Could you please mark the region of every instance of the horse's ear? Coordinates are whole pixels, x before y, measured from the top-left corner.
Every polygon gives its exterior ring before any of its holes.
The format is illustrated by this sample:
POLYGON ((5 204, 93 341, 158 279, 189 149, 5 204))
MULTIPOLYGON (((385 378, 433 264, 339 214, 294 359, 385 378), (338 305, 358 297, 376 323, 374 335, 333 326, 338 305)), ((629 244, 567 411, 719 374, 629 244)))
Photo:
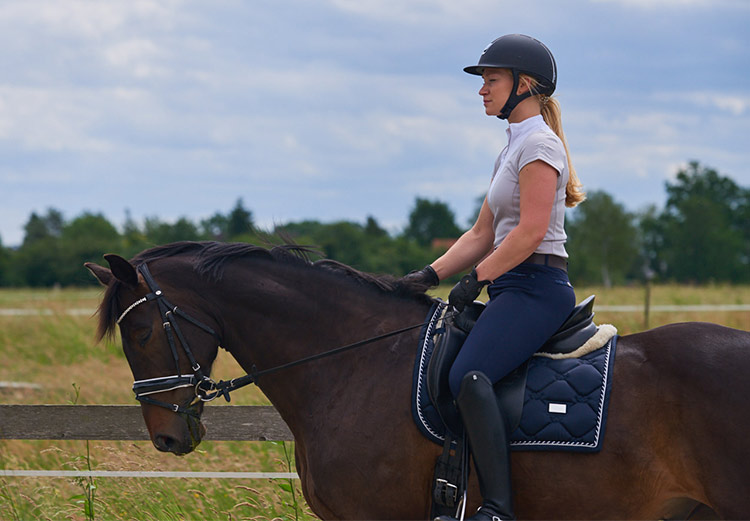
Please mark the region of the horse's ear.
POLYGON ((117 279, 129 286, 134 287, 138 285, 138 276, 135 267, 129 262, 121 256, 113 254, 106 254, 104 257, 110 265, 112 275, 117 279))
POLYGON ((104 267, 91 262, 87 262, 83 264, 97 279, 103 286, 108 286, 113 279, 113 275, 110 269, 104 267))

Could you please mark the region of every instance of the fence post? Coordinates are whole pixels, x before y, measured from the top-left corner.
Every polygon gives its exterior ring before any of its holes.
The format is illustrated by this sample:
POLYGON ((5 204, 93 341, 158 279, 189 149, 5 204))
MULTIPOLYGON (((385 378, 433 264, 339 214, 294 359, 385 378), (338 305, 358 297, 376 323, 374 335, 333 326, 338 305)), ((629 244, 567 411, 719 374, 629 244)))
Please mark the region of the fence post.
POLYGON ((645 290, 644 315, 644 330, 649 330, 650 318, 651 296, 652 283, 655 273, 648 266, 644 266, 645 290))

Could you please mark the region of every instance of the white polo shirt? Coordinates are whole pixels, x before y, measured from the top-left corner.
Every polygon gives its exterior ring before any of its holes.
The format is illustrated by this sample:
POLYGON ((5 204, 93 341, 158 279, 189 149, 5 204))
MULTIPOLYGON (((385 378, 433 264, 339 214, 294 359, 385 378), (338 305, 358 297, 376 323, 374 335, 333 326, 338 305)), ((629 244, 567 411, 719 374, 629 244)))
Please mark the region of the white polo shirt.
POLYGON ((520 202, 519 173, 524 166, 535 160, 541 160, 553 167, 558 173, 556 195, 547 232, 536 253, 553 254, 564 258, 568 257, 565 247, 566 237, 564 226, 566 187, 569 176, 567 157, 562 141, 548 126, 540 114, 519 122, 510 124, 507 130, 508 144, 501 152, 496 162, 487 198, 489 207, 493 214, 495 235, 494 245, 495 249, 520 222, 520 202))

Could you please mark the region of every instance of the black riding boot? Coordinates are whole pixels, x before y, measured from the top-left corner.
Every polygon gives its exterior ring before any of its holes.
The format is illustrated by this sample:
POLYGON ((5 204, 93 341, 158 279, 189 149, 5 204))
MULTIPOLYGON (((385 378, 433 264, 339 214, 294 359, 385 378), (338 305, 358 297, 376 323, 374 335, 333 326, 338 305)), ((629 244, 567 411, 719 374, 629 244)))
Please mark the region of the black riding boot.
MULTIPOLYGON (((469 373, 463 378, 456 402, 468 437, 483 500, 482 507, 468 520, 481 521, 509 520, 515 518, 512 506, 512 498, 510 464, 510 453, 504 417, 499 408, 492 383, 482 372, 474 371, 469 373)), ((450 521, 455 519, 440 515, 436 521, 450 521)))

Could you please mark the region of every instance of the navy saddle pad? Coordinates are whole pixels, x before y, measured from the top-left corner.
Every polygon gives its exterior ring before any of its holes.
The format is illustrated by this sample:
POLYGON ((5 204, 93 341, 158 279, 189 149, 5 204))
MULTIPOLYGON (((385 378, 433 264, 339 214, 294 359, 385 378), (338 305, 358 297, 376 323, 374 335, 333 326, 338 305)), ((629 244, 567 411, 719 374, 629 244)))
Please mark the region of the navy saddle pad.
MULTIPOLYGON (((579 358, 555 359, 534 356, 529 364, 523 409, 519 426, 511 435, 511 450, 543 450, 597 452, 601 449, 606 423, 617 337, 614 336, 601 348, 579 358)), ((442 315, 446 304, 438 300, 428 315, 428 321, 422 331, 415 365, 412 398, 412 410, 415 424, 427 438, 440 445, 444 443, 446 429, 427 392, 425 377, 428 363, 434 348, 434 336, 440 333, 442 315)))

